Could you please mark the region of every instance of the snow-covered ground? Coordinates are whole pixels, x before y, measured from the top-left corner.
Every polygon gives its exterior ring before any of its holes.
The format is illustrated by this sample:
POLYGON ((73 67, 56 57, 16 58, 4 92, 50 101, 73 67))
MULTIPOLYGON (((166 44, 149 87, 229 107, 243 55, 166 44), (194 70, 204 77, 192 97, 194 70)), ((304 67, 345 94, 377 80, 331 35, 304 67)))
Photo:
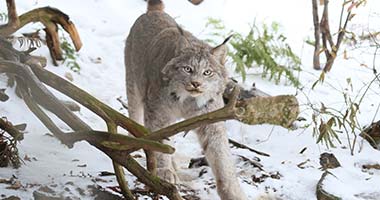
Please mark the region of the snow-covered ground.
MULTIPOLYGON (((359 137, 354 155, 350 155, 345 134, 340 135, 342 144, 336 143, 337 147, 328 149, 324 145, 318 144, 312 134, 312 127, 290 131, 280 127, 268 125, 250 126, 228 120, 227 125, 230 137, 253 148, 270 154, 270 157, 264 157, 245 150, 233 148, 240 181, 243 188, 249 199, 258 199, 262 194, 286 200, 309 200, 316 199, 315 193, 316 185, 323 172, 319 168, 319 157, 322 152, 329 152, 334 154, 343 166, 331 171, 334 176, 329 176, 325 182, 326 190, 346 200, 365 199, 357 194, 370 194, 373 199, 380 199, 380 170, 363 171, 361 165, 380 163, 380 152, 375 150, 359 137), (239 154, 251 159, 259 158, 265 172, 261 172, 248 163, 241 160, 239 154), (266 178, 264 182, 258 183, 253 181, 253 176, 259 177, 263 174, 274 174, 278 172, 281 178, 266 178), (299 153, 306 146, 306 151, 299 153), (302 168, 297 165, 303 162, 302 168)), ((172 16, 186 29, 202 39, 208 36, 204 31, 208 17, 223 19, 228 29, 245 32, 254 20, 267 22, 278 21, 294 52, 302 58, 303 70, 299 75, 303 88, 302 92, 290 86, 276 85, 253 75, 248 77, 247 86, 256 81, 256 86, 272 95, 287 94, 296 94, 301 104, 301 116, 308 120, 304 124, 311 122, 311 112, 305 104, 309 102, 316 104, 322 103, 339 110, 343 108, 344 102, 342 91, 348 87, 347 78, 351 78, 353 86, 351 94, 355 96, 372 79, 373 49, 366 49, 370 53, 363 53, 361 49, 348 51, 349 60, 339 54, 331 72, 327 74, 323 85, 318 85, 311 91, 312 84, 318 79, 320 72, 312 70, 312 58, 313 48, 304 42, 308 38, 313 38, 311 7, 311 1, 298 0, 282 1, 270 0, 266 1, 250 0, 207 0, 199 6, 194 6, 183 0, 166 0, 166 11, 172 16)), ((36 0, 32 1, 16 1, 18 13, 23 13, 37 7, 48 6, 56 7, 68 14, 77 27, 84 46, 80 51, 78 61, 81 67, 80 73, 74 73, 65 66, 54 67, 49 60, 47 69, 63 77, 67 73, 71 73, 75 84, 117 110, 126 113, 116 99, 120 96, 125 97, 125 88, 123 54, 124 42, 129 30, 136 18, 147 10, 143 0, 115 0, 111 1, 89 0, 80 1, 70 0, 36 0)), ((100 171, 112 171, 111 159, 83 141, 71 149, 66 148, 56 139, 45 135, 49 132, 14 93, 14 88, 8 88, 6 92, 11 98, 6 103, 0 102, 0 116, 5 116, 13 123, 27 123, 27 133, 24 140, 18 145, 21 157, 32 158, 18 169, 0 168, 0 179, 16 178, 24 186, 19 190, 5 189, 10 185, 0 184, 0 198, 14 195, 24 199, 33 199, 33 191, 44 185, 75 199, 90 199, 88 186, 96 184, 104 188, 118 185, 114 177, 99 177, 100 171)), ((218 199, 210 168, 187 169, 190 158, 202 156, 194 134, 183 137, 180 133, 176 138, 176 156, 182 173, 196 175, 203 169, 208 172, 195 180, 185 184, 193 188, 201 199, 218 199)), ((368 0, 368 5, 357 10, 357 15, 350 23, 363 25, 365 30, 380 30, 380 1, 368 0)), ((379 83, 375 83, 369 91, 361 105, 358 117, 361 126, 371 123, 373 119, 379 120, 380 114, 375 115, 380 102, 379 83)), ((105 126, 102 120, 83 107, 78 115, 95 129, 104 130, 105 126)), ((331 27, 337 27, 341 1, 332 1, 330 8, 331 27)), ((42 47, 33 53, 50 58, 46 47, 42 47)), ((26 32, 41 27, 38 23, 24 28, 21 32, 26 32)), ((135 178, 128 176, 129 183, 132 189, 136 186, 135 178)), ((6 87, 6 78, 2 74, 0 81, 0 88, 6 87)), ((0 1, 0 12, 6 11, 5 1, 0 1)), ((59 127, 69 130, 62 122, 59 127)), ((229 70, 233 73, 233 68, 229 65, 229 70)))

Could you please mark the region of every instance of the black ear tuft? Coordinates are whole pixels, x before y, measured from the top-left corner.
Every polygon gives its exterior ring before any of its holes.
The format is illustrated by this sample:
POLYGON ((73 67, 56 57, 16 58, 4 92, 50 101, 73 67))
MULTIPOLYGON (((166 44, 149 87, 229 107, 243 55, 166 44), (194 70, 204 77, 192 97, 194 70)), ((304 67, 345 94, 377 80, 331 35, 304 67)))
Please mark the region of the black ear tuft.
POLYGON ((217 61, 219 61, 220 64, 224 65, 227 54, 227 49, 225 44, 230 40, 233 35, 229 35, 223 42, 223 43, 217 46, 212 49, 211 50, 211 54, 212 54, 216 57, 217 61))

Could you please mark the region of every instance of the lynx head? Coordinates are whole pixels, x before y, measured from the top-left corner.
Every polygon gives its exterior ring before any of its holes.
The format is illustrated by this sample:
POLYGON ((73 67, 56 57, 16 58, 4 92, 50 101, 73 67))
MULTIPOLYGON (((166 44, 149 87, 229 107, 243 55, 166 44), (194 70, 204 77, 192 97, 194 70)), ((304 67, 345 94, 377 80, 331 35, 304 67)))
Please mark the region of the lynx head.
POLYGON ((225 45, 228 40, 226 39, 224 43, 214 48, 211 48, 203 44, 189 42, 183 34, 178 42, 176 49, 175 57, 169 61, 162 71, 164 77, 167 81, 171 97, 177 101, 183 101, 188 98, 192 98, 197 101, 198 106, 202 106, 208 101, 221 94, 224 90, 227 78, 226 70, 224 66, 227 51, 225 45))

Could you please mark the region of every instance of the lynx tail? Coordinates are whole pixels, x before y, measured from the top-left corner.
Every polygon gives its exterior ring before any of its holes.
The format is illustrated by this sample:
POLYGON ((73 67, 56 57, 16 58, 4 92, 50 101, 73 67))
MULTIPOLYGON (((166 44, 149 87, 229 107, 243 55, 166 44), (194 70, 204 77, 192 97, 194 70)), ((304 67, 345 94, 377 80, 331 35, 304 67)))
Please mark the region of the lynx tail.
POLYGON ((148 13, 150 11, 163 11, 164 9, 164 5, 162 1, 160 0, 148 0, 148 5, 147 9, 148 13))

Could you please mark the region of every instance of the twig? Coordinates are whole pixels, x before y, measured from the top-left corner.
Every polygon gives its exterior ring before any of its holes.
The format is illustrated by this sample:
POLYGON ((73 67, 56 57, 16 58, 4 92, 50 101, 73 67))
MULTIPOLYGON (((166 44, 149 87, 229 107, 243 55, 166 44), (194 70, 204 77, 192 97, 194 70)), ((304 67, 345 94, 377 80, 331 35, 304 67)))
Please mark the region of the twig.
POLYGON ((234 146, 238 148, 246 149, 259 155, 266 156, 266 157, 270 157, 270 155, 266 153, 258 151, 247 146, 243 144, 239 143, 238 142, 231 139, 229 139, 229 143, 230 143, 234 146))
POLYGON ((252 166, 257 168, 261 171, 266 171, 263 169, 263 165, 256 161, 254 161, 244 156, 240 155, 238 155, 242 160, 247 162, 252 165, 252 166))
POLYGON ((127 110, 128 110, 128 106, 126 102, 125 102, 121 99, 122 97, 121 96, 116 99, 121 103, 122 107, 123 107, 127 110))

